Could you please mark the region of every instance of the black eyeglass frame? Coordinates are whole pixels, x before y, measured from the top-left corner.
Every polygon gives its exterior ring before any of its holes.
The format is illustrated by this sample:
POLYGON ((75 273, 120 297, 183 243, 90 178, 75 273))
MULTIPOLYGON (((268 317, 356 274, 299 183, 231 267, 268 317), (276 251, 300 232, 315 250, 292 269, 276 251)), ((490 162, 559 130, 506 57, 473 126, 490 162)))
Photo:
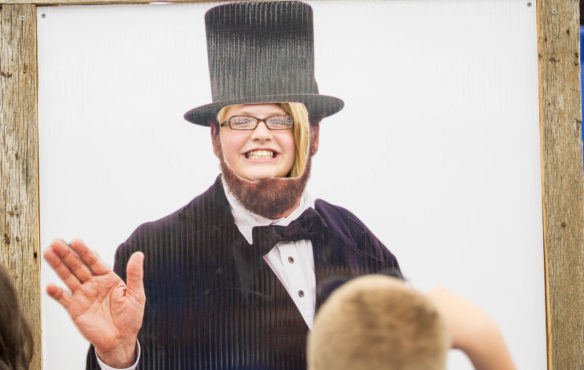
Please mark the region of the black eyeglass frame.
POLYGON ((224 122, 220 123, 220 127, 223 127, 227 126, 234 130, 241 131, 251 131, 256 129, 260 122, 264 122, 266 126, 269 130, 284 130, 291 129, 294 125, 294 121, 292 117, 288 115, 276 115, 268 117, 262 118, 255 117, 246 115, 238 115, 230 117, 224 122), (255 120, 255 125, 251 128, 236 128, 231 125, 231 119, 241 117, 250 118, 255 120), (277 117, 286 117, 290 120, 290 125, 286 127, 272 127, 270 121, 271 119, 277 117))

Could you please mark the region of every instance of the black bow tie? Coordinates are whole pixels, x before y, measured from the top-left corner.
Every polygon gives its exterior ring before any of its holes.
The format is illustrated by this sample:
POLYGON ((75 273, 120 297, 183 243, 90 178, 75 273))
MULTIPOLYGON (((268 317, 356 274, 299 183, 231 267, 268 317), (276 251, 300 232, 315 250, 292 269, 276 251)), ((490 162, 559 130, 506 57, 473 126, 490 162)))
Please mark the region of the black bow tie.
POLYGON ((253 247, 256 253, 262 256, 268 253, 278 242, 291 242, 301 240, 313 240, 323 237, 323 231, 326 224, 317 211, 312 208, 308 208, 302 213, 300 217, 293 221, 287 226, 270 225, 268 226, 257 226, 252 229, 253 247))

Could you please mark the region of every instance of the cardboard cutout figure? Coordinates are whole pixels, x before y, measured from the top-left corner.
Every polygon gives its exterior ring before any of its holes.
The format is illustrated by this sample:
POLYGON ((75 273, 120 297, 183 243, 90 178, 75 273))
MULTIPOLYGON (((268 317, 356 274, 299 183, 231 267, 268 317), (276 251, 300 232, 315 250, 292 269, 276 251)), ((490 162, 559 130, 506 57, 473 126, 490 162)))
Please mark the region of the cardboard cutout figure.
POLYGON ((63 304, 81 332, 92 344, 87 360, 87 368, 185 369, 302 369, 306 367, 306 337, 323 297, 318 286, 332 276, 358 276, 363 274, 389 271, 400 275, 398 261, 360 220, 348 211, 319 199, 313 200, 304 190, 310 171, 310 159, 318 150, 319 120, 342 109, 344 103, 340 99, 319 94, 314 74, 312 9, 300 1, 221 4, 207 12, 206 23, 213 102, 188 111, 184 117, 191 122, 210 127, 214 151, 221 163, 222 174, 208 190, 174 213, 157 221, 141 225, 117 250, 113 273, 81 242, 73 241, 69 248, 60 240, 52 244, 44 256, 71 290, 70 294, 53 285, 48 287, 49 294, 63 304))

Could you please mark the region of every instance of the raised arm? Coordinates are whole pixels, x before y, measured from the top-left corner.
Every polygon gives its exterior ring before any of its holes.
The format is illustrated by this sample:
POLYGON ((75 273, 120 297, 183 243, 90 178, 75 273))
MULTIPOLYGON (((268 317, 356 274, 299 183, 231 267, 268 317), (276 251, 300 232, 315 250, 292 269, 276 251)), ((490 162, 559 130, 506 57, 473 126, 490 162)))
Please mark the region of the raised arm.
POLYGON ((65 308, 79 331, 95 348, 96 353, 103 362, 115 368, 123 368, 134 364, 137 335, 142 325, 145 303, 145 296, 143 282, 143 265, 144 255, 140 252, 133 253, 127 264, 127 284, 108 267, 81 240, 74 240, 68 245, 61 240, 55 240, 44 253, 45 259, 69 289, 69 292, 53 284, 48 285, 47 293, 65 308))
POLYGON ((505 344, 503 336, 496 323, 480 308, 461 296, 442 288, 435 288, 426 294, 437 307, 446 322, 451 339, 453 348, 462 350, 470 359, 476 370, 512 370, 516 369, 509 352, 505 344))

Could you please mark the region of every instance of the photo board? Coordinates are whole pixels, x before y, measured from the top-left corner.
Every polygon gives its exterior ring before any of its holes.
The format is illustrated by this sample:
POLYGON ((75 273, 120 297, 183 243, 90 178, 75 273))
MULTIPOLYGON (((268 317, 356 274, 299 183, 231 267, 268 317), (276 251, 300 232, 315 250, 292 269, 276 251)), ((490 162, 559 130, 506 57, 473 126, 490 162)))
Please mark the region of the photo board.
MULTIPOLYGON (((309 1, 314 11, 316 77, 321 93, 341 97, 346 108, 321 122, 319 145, 307 191, 312 195, 351 210, 397 257, 406 280, 422 291, 440 285, 463 295, 487 311, 500 326, 518 368, 546 369, 546 348, 537 44, 536 9, 528 1, 470 1, 309 1)), ((39 78, 39 125, 41 248, 45 249, 53 238, 82 238, 110 264, 116 248, 141 223, 161 218, 184 205, 211 185, 220 171, 212 149, 209 129, 192 125, 181 117, 187 110, 211 101, 203 14, 217 2, 188 4, 37 7, 39 78)), ((43 368, 82 368, 88 345, 77 332, 63 308, 43 294, 43 368)), ((455 351, 449 358, 449 369, 469 369, 471 364, 455 351)), ((42 287, 58 278, 43 264, 42 287)))

